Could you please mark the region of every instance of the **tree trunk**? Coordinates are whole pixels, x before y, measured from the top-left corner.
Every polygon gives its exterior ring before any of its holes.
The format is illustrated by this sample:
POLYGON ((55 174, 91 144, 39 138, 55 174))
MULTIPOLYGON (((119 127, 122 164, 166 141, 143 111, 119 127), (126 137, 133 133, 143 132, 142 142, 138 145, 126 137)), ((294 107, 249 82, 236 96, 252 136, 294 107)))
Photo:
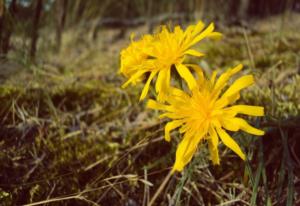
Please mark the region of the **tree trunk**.
POLYGON ((68 0, 56 0, 56 36, 56 48, 57 52, 59 52, 61 47, 62 35, 64 29, 66 18, 68 2, 68 0))
POLYGON ((83 17, 87 6, 85 5, 87 4, 85 0, 78 0, 76 3, 76 7, 75 11, 76 13, 75 20, 74 24, 78 23, 82 21, 82 17, 83 17))
POLYGON ((4 24, 4 11, 5 7, 4 4, 4 0, 0 0, 0 56, 2 52, 1 53, 2 43, 2 36, 4 29, 3 30, 4 24))
POLYGON ((13 31, 14 17, 14 16, 16 12, 16 6, 17 2, 16 0, 12 0, 9 7, 9 11, 7 12, 5 8, 5 1, 1 0, 0 1, 1 6, 0 11, 1 15, 0 16, 0 54, 5 57, 9 50, 10 46, 10 38, 13 31))
POLYGON ((32 37, 30 52, 30 56, 33 61, 35 59, 36 49, 38 37, 38 31, 40 18, 42 10, 43 4, 42 0, 36 0, 35 12, 33 21, 32 30, 32 34, 31 39, 32 37))

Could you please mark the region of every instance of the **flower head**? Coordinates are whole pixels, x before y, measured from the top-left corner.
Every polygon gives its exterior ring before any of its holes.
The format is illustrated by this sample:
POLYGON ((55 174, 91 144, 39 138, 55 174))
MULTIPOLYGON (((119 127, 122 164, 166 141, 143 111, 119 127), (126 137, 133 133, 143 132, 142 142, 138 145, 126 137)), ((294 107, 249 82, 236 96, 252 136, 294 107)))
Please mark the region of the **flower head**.
POLYGON ((179 132, 183 134, 183 138, 178 147, 176 153, 176 160, 172 171, 182 171, 184 167, 192 158, 200 141, 207 140, 208 142, 211 159, 214 164, 219 164, 218 146, 220 137, 222 142, 244 160, 245 156, 239 146, 229 134, 224 130, 235 131, 242 130, 248 133, 256 135, 263 135, 264 131, 255 128, 250 125, 243 119, 236 116, 239 114, 254 116, 264 116, 264 108, 259 106, 239 105, 230 106, 239 99, 241 90, 253 84, 254 80, 252 75, 246 75, 239 78, 232 83, 224 93, 223 91, 230 77, 238 72, 242 69, 242 65, 238 65, 222 74, 217 80, 215 72, 210 79, 206 79, 200 71, 198 73, 199 78, 197 82, 197 86, 189 94, 179 89, 174 88, 170 88, 170 93, 166 98, 166 103, 163 104, 153 100, 149 100, 147 104, 148 108, 162 110, 166 112, 160 116, 169 118, 173 121, 168 122, 165 127, 165 139, 170 142, 170 131, 180 127, 179 132))
POLYGON ((129 77, 130 77, 139 70, 145 61, 147 60, 148 56, 146 53, 147 49, 151 45, 153 38, 151 35, 146 35, 142 37, 139 41, 135 41, 133 40, 134 36, 132 33, 131 40, 132 38, 131 43, 127 48, 122 50, 121 53, 121 62, 120 71, 124 76, 129 77))
POLYGON ((158 94, 158 100, 163 100, 170 86, 171 76, 171 68, 174 66, 180 75, 186 82, 190 89, 193 89, 196 85, 196 81, 190 71, 196 65, 186 65, 184 62, 186 55, 200 57, 205 54, 191 48, 203 39, 207 37, 212 38, 218 38, 222 35, 218 32, 214 32, 214 25, 210 24, 205 30, 203 22, 199 22, 198 24, 189 26, 184 32, 179 26, 175 27, 174 31, 169 31, 166 26, 162 26, 160 31, 152 36, 148 35, 140 40, 132 43, 129 47, 122 51, 121 56, 121 67, 120 71, 129 78, 123 85, 124 88, 131 83, 134 83, 148 73, 148 78, 141 94, 140 98, 141 100, 145 98, 148 92, 150 84, 154 77, 157 75, 155 87, 156 91, 158 94))

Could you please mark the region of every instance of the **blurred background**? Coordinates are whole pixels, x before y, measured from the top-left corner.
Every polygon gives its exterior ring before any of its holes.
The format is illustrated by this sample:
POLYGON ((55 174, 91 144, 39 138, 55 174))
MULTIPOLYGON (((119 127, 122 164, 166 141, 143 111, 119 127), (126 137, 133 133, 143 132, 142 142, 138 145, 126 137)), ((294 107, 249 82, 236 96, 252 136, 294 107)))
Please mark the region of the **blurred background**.
POLYGON ((123 90, 119 87, 126 80, 118 74, 120 50, 129 45, 131 33, 135 33, 137 38, 145 34, 155 32, 158 26, 164 24, 169 26, 180 25, 184 28, 201 20, 208 24, 214 21, 217 31, 224 33, 224 38, 219 42, 204 41, 198 48, 207 55, 197 63, 209 74, 214 69, 221 71, 240 63, 244 64, 246 73, 254 73, 257 84, 243 93, 242 103, 265 106, 266 116, 262 119, 250 119, 251 124, 266 131, 266 135, 260 138, 242 133, 234 136, 247 154, 248 161, 244 162, 221 145, 221 166, 212 166, 207 156, 206 145, 200 146, 197 155, 184 173, 174 175, 154 205, 300 205, 300 199, 300 155, 300 119, 299 115, 300 107, 300 2, 296 0, 20 0, 0 0, 0 205, 104 205, 145 206, 162 183, 174 161, 176 147, 181 135, 173 131, 174 140, 171 144, 163 141, 164 121, 157 119, 157 114, 145 109, 144 102, 137 102, 142 85, 123 90))
POLYGON ((250 27, 253 20, 261 19, 279 14, 283 15, 282 25, 284 20, 290 11, 296 12, 300 10, 300 2, 293 0, 232 0, 226 1, 221 0, 217 1, 195 0, 157 0, 152 1, 142 0, 123 0, 119 1, 109 0, 96 1, 92 0, 86 1, 77 0, 73 1, 65 0, 58 1, 52 0, 42 0, 38 1, 24 0, 1 0, 0 15, 0 29, 1 57, 4 58, 11 53, 15 52, 24 57, 35 58, 39 50, 46 49, 55 52, 60 51, 63 35, 65 31, 75 30, 77 34, 76 37, 85 42, 96 41, 99 36, 99 31, 107 29, 114 29, 116 33, 110 37, 109 41, 116 41, 124 37, 129 29, 146 26, 148 32, 152 32, 157 25, 169 23, 176 24, 183 24, 201 19, 209 22, 214 21, 220 26, 229 26, 234 25, 239 26, 250 27))

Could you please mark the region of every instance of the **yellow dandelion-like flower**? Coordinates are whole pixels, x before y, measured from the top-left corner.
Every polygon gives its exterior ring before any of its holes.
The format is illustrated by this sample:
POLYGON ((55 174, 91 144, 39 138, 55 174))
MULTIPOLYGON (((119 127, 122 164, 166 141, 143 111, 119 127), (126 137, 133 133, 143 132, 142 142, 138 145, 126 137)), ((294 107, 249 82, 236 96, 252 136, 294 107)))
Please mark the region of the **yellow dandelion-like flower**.
MULTIPOLYGON (((153 38, 151 35, 146 35, 142 37, 139 41, 135 41, 133 40, 134 36, 134 33, 131 37, 131 43, 127 48, 122 50, 121 53, 121 60, 120 73, 129 78, 130 77, 141 69, 145 61, 148 57, 146 53, 147 49, 151 45, 153 38)), ((131 83, 135 83, 135 81, 139 79, 137 78, 131 83)))
POLYGON ((242 70, 242 65, 239 65, 234 68, 230 69, 221 75, 216 80, 216 71, 209 80, 205 78, 201 72, 198 73, 199 78, 197 82, 197 86, 192 90, 191 94, 186 93, 182 90, 170 87, 170 93, 166 98, 166 103, 162 103, 152 100, 148 101, 147 107, 153 109, 162 110, 166 112, 160 116, 169 118, 173 120, 168 122, 165 127, 165 137, 166 141, 170 141, 170 131, 180 127, 179 132, 184 134, 183 139, 178 146, 176 153, 176 160, 172 171, 182 171, 186 164, 190 162, 197 148, 197 146, 201 140, 207 140, 209 148, 211 159, 214 164, 219 164, 218 146, 220 137, 222 142, 244 160, 245 156, 239 146, 229 134, 224 130, 235 131, 242 130, 248 133, 256 135, 263 135, 264 131, 255 128, 250 125, 243 119, 236 115, 241 114, 253 116, 264 116, 264 108, 259 106, 239 105, 229 106, 239 99, 241 90, 253 84, 254 80, 253 75, 246 75, 239 78, 232 83, 225 92, 222 92, 226 86, 231 76, 242 70))
POLYGON ((191 48, 203 39, 207 37, 212 38, 220 38, 221 34, 217 32, 214 32, 214 25, 211 24, 205 29, 204 23, 200 21, 198 24, 189 26, 184 32, 179 25, 175 27, 174 31, 169 31, 166 26, 162 26, 160 32, 148 38, 150 41, 146 45, 142 46, 144 38, 140 41, 134 43, 137 45, 131 45, 122 52, 121 59, 121 72, 128 76, 128 81, 122 86, 123 88, 127 86, 131 83, 135 83, 139 79, 145 74, 148 74, 148 78, 141 94, 140 99, 141 100, 145 98, 148 92, 151 81, 157 75, 155 87, 156 91, 158 94, 158 100, 163 100, 170 86, 171 74, 171 68, 174 66, 180 75, 186 82, 189 88, 192 89, 196 86, 196 81, 191 73, 190 69, 194 69, 194 65, 186 65, 184 62, 185 56, 188 55, 199 57, 203 56, 204 54, 191 48), (126 52, 129 50, 133 50, 130 52, 126 52), (138 45, 141 48, 137 48, 138 45), (128 65, 124 67, 123 65, 128 65))

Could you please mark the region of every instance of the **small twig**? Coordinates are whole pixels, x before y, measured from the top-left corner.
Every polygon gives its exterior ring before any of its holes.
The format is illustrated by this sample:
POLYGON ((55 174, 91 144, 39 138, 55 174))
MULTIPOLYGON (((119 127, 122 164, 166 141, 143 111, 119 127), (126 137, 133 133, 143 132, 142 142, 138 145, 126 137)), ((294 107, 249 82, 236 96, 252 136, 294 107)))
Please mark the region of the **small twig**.
MULTIPOLYGON (((144 192, 143 201, 142 205, 145 206, 149 204, 149 186, 146 184, 144 184, 144 192)), ((147 168, 144 168, 144 178, 147 182, 148 181, 148 177, 147 179, 148 175, 147 172, 147 168)))
POLYGON ((150 201, 148 206, 152 206, 153 204, 157 198, 161 193, 165 187, 171 177, 173 173, 170 171, 167 176, 166 176, 164 180, 158 189, 155 193, 150 201))
POLYGON ((126 198, 125 197, 125 196, 120 190, 115 187, 115 185, 113 185, 110 181, 106 180, 105 182, 107 182, 111 187, 121 198, 122 199, 126 198))
POLYGON ((55 202, 67 200, 74 199, 83 199, 80 196, 76 195, 72 196, 71 196, 59 198, 54 198, 50 199, 37 202, 23 205, 24 206, 34 206, 43 204, 55 202))

